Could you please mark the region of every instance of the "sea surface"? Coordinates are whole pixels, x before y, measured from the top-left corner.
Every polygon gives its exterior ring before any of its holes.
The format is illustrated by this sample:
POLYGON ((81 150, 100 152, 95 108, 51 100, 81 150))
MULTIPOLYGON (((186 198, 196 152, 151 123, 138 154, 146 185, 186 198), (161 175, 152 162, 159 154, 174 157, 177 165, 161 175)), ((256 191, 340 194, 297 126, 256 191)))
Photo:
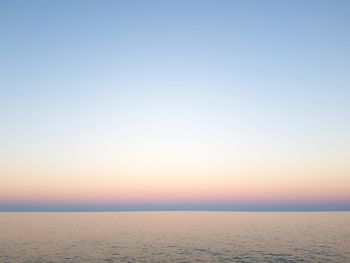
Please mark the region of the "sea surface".
POLYGON ((350 212, 117 212, 95 213, 0 213, 0 262, 127 262, 290 262, 350 262, 350 212))

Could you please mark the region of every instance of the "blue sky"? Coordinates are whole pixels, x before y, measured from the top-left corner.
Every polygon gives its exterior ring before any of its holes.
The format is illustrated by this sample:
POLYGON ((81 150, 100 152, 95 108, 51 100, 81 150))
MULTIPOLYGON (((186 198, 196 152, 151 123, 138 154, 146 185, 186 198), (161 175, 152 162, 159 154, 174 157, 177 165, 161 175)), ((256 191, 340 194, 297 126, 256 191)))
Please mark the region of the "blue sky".
MULTIPOLYGON (((91 178, 116 172, 121 167, 138 166, 153 173, 178 167, 187 173, 199 174, 216 166, 227 167, 240 180, 239 171, 253 167, 266 173, 280 169, 282 176, 286 176, 286 186, 292 177, 311 178, 304 184, 316 186, 314 199, 320 202, 318 182, 333 185, 324 189, 325 200, 331 196, 342 204, 349 202, 350 197, 344 193, 350 189, 349 173, 350 141, 350 66, 349 1, 0 1, 0 165, 0 174, 9 190, 25 178, 46 188, 59 171, 84 181, 85 170, 95 171, 91 178), (298 173, 292 174, 290 167, 298 167, 298 173), (345 192, 336 197, 329 193, 345 192)), ((0 204, 15 200, 24 203, 23 196, 9 195, 0 196, 0 204)), ((116 177, 145 177, 125 168, 116 177)), ((270 175, 260 175, 261 182, 275 182, 276 178, 270 175)), ((162 184, 162 179, 149 179, 151 188, 162 184)), ((37 189, 27 187, 28 196, 37 189)), ((225 184, 225 178, 212 174, 212 179, 216 176, 225 184)), ((298 194, 297 189, 288 194, 298 194)))

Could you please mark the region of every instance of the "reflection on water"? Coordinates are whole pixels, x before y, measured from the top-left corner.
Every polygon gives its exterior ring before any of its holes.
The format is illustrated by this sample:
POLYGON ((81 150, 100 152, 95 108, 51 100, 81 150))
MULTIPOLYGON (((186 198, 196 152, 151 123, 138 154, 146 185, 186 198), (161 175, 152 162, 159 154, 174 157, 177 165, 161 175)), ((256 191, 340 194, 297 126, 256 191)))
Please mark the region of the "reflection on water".
POLYGON ((329 213, 322 212, 310 213, 306 212, 288 213, 233 212, 116 212, 114 213, 0 213, 0 262, 163 262, 341 262, 350 263, 350 212, 329 213))

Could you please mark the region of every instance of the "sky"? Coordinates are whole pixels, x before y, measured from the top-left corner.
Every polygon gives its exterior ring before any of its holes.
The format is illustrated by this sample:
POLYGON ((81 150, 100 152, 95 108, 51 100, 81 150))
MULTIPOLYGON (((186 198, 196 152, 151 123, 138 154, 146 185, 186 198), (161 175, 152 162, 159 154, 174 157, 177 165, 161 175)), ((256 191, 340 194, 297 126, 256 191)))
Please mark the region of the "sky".
POLYGON ((133 210, 350 210, 350 1, 332 0, 244 1, 152 1, 14 1, 2 0, 0 4, 0 211, 88 211, 133 210))

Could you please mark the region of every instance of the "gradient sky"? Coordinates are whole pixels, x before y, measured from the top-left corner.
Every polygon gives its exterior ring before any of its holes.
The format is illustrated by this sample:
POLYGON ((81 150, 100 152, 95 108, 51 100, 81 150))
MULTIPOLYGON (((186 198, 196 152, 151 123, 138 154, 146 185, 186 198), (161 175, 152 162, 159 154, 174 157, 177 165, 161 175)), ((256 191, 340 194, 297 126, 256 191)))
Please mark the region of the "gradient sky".
POLYGON ((32 210, 153 210, 350 210, 350 1, 250 1, 2 1, 0 5, 0 211, 32 210))

